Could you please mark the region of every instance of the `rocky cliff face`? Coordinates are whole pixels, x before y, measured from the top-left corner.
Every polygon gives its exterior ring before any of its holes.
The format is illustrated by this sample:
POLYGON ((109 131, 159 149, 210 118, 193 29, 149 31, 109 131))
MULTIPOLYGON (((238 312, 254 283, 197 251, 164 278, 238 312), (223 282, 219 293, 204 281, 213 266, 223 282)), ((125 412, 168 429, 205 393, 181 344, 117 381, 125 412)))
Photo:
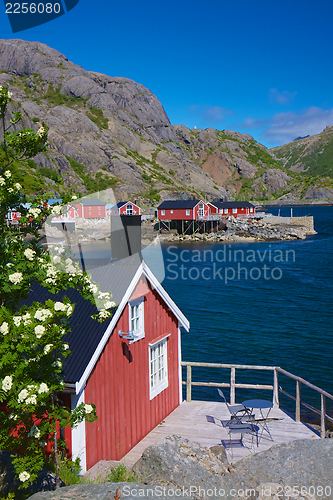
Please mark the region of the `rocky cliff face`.
MULTIPOLYGON (((37 130, 43 121, 49 128, 49 149, 47 155, 40 155, 23 167, 16 167, 28 192, 47 191, 51 197, 65 190, 73 190, 83 193, 101 190, 111 187, 115 190, 117 201, 129 198, 154 202, 163 199, 189 198, 193 197, 245 199, 275 199, 288 195, 298 197, 313 194, 311 190, 312 184, 304 184, 303 175, 292 171, 285 172, 280 161, 263 146, 254 141, 251 136, 231 131, 203 130, 190 130, 183 126, 172 126, 161 104, 149 89, 127 78, 112 77, 87 70, 69 61, 63 54, 41 43, 16 40, 0 40, 0 85, 8 85, 13 93, 14 104, 12 110, 20 109, 23 114, 22 126, 27 126, 37 130)), ((325 194, 332 195, 328 190, 325 194)))

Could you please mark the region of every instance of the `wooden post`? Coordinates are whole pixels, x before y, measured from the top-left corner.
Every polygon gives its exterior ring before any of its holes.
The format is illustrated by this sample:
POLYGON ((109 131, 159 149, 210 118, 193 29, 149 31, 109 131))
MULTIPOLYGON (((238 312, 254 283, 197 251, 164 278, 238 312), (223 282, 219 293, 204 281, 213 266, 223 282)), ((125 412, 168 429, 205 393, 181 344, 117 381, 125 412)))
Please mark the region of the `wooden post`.
POLYGON ((186 400, 187 402, 191 402, 191 390, 192 376, 191 371, 192 373, 192 367, 189 365, 187 365, 187 387, 186 400))
POLYGON ((296 405, 295 418, 296 422, 300 422, 301 400, 300 382, 298 379, 296 382, 296 405))
POLYGON ((273 394, 273 407, 275 408, 279 408, 279 394, 278 377, 278 373, 276 369, 274 371, 273 394))
POLYGON ((230 385, 230 404, 233 405, 235 404, 235 368, 233 367, 231 368, 230 385))
POLYGON ((326 400, 324 395, 322 393, 321 396, 321 429, 320 434, 321 438, 325 438, 326 436, 325 422, 326 404, 326 400))

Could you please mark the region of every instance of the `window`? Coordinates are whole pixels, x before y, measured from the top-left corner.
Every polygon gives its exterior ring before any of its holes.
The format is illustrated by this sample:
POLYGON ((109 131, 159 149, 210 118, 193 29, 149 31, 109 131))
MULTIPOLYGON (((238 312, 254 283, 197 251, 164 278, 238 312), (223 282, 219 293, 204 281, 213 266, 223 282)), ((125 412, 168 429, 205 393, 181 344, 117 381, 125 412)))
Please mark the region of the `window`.
POLYGON ((170 210, 170 214, 173 214, 173 210, 170 210))
POLYGON ((126 208, 126 215, 134 215, 134 213, 133 206, 130 204, 128 204, 126 208))
POLYGON ((189 216, 190 214, 190 210, 186 210, 186 216, 189 216))
POLYGON ((165 216, 163 215, 165 215, 165 210, 161 210, 161 215, 165 216))
POLYGON ((219 212, 221 214, 223 214, 223 209, 220 209, 219 212))
POLYGON ((150 388, 150 399, 152 399, 165 389, 168 387, 167 357, 167 338, 163 339, 149 346, 149 366, 150 388))
POLYGON ((198 211, 199 217, 203 217, 204 215, 204 206, 201 202, 201 204, 199 204, 199 209, 198 211))
POLYGON ((144 297, 131 301, 129 304, 129 331, 133 333, 134 337, 134 341, 141 339, 145 336, 144 327, 144 297))
POLYGON ((237 208, 233 208, 232 211, 232 213, 235 213, 233 214, 237 213, 237 208))
POLYGON ((228 210, 226 207, 224 210, 225 215, 226 214, 228 214, 228 210))
POLYGON ((253 212, 253 208, 250 208, 250 212, 253 212))

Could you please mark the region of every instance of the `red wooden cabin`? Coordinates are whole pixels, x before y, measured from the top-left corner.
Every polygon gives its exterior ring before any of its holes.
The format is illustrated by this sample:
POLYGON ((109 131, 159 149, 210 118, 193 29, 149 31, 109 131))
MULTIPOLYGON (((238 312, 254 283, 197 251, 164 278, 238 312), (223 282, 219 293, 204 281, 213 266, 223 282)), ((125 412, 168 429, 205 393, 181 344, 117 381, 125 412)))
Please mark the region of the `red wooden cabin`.
POLYGON ((140 207, 136 205, 136 204, 129 201, 124 201, 126 202, 120 202, 118 203, 112 208, 111 213, 113 215, 140 215, 140 207))
POLYGON ((91 198, 84 198, 72 208, 76 210, 69 209, 68 213, 69 217, 77 217, 86 219, 95 218, 106 218, 106 213, 105 204, 102 200, 91 198))
POLYGON ((249 202, 245 201, 240 202, 208 202, 209 208, 210 206, 211 213, 214 213, 227 216, 231 215, 235 217, 242 216, 255 215, 255 206, 249 202))
POLYGON ((169 201, 165 201, 157 207, 157 218, 160 220, 198 220, 207 218, 210 214, 210 209, 207 203, 201 200, 171 200, 169 201))
MULTIPOLYGON (((189 323, 145 263, 128 266, 121 262, 118 266, 117 263, 91 270, 93 279, 99 282, 102 290, 113 291, 113 298, 118 305, 112 318, 100 324, 90 316, 96 312, 96 308, 80 296, 76 290, 69 289, 52 296, 52 300, 61 300, 65 294, 76 304, 71 320, 72 331, 64 339, 69 345, 72 353, 64 362, 63 368, 66 385, 62 400, 74 409, 81 402, 96 404, 98 420, 92 424, 83 422, 73 430, 65 429, 65 435, 72 458, 80 457, 83 473, 101 460, 119 460, 182 402, 181 370, 181 326, 189 331, 189 323)), ((42 302, 46 300, 48 291, 36 284, 31 298, 42 302)))

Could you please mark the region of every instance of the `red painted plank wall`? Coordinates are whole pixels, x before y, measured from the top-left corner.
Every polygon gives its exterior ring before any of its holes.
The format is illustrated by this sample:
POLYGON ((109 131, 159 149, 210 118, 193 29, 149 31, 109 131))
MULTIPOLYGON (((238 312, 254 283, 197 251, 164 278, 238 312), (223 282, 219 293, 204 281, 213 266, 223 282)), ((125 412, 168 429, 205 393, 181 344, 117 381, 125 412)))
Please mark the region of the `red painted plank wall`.
POLYGON ((128 307, 126 307, 118 323, 88 381, 85 390, 85 402, 95 403, 98 416, 98 420, 92 424, 86 424, 87 470, 100 460, 119 460, 170 413, 179 405, 178 331, 178 321, 155 291, 149 288, 144 305, 145 338, 131 344, 119 337, 118 330, 129 331, 128 307), (149 401, 149 342, 164 334, 171 334, 167 342, 169 387, 149 401))

